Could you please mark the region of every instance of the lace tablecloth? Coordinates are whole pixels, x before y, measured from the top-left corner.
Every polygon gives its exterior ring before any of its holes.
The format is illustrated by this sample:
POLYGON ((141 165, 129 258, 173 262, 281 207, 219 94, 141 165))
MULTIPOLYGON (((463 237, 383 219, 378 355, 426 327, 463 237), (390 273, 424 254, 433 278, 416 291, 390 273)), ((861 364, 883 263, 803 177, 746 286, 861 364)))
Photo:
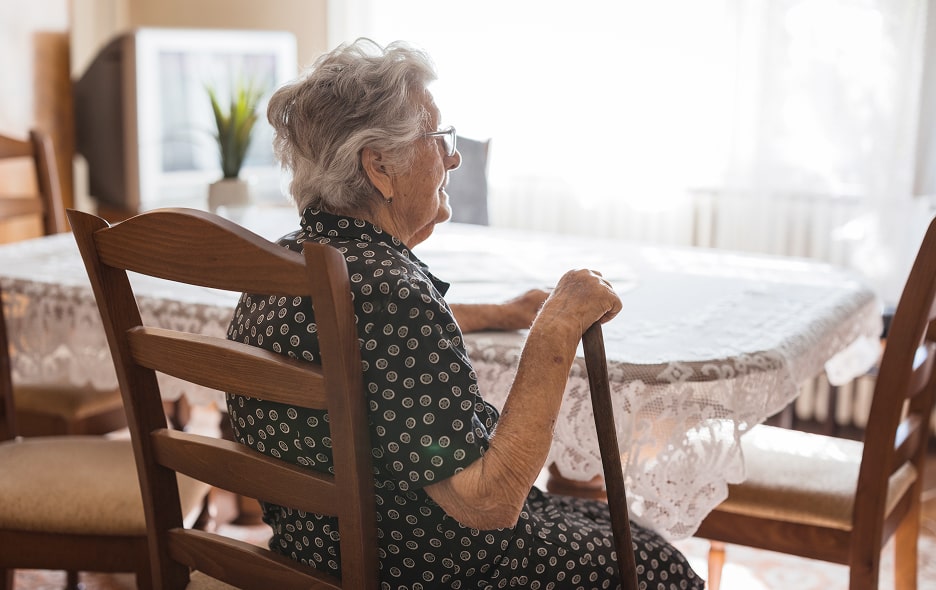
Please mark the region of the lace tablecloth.
MULTIPOLYGON (((623 311, 604 330, 632 518, 674 539, 690 536, 707 513, 727 496, 727 484, 744 479, 739 437, 795 398, 799 384, 825 370, 833 382, 844 382, 862 373, 876 361, 881 324, 880 305, 873 293, 849 272, 806 260, 746 255, 721 251, 666 248, 602 240, 520 233, 447 223, 415 251, 438 277, 452 283, 448 301, 502 301, 530 287, 552 286, 566 269, 586 267, 598 270, 616 286, 624 303, 623 311)), ((0 281, 14 356, 14 379, 19 382, 65 383, 115 387, 116 379, 94 298, 71 234, 0 246, 0 281)), ((178 287, 156 279, 132 276, 145 322, 224 335, 236 295, 207 289, 178 287)), ((588 480, 602 471, 582 359, 573 366, 549 458, 567 479, 588 480)), ((486 332, 465 337, 486 400, 501 408, 508 392, 525 334, 486 332)), ((194 403, 223 403, 219 392, 198 389, 161 375, 167 400, 185 395, 194 403)), ((288 225, 256 228, 271 238, 292 228, 288 225)))

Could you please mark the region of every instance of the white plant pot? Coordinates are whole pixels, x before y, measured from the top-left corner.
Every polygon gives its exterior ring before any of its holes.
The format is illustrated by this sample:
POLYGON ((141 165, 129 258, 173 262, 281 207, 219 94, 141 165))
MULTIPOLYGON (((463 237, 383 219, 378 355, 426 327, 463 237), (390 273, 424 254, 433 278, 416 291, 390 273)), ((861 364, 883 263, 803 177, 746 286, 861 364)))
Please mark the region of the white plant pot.
POLYGON ((250 184, 242 179, 235 178, 233 179, 221 179, 209 185, 208 198, 208 206, 210 211, 217 212, 221 207, 232 208, 246 207, 250 202, 250 184))

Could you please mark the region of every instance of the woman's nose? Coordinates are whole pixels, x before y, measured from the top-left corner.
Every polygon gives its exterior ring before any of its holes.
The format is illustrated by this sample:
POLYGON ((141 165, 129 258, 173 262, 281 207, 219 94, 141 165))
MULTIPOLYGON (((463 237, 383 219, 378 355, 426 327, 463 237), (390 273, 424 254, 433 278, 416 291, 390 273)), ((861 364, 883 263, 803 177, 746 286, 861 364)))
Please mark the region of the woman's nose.
POLYGON ((447 157, 446 165, 448 170, 454 170, 458 168, 462 162, 462 158, 460 153, 457 149, 451 157, 447 157))

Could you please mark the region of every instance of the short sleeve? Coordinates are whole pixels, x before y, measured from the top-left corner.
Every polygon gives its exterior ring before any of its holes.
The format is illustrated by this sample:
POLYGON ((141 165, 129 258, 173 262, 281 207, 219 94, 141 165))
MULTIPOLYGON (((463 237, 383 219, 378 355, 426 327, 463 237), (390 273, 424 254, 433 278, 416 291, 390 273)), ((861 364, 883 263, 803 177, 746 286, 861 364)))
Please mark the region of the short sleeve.
MULTIPOLYGON (((451 476, 482 456, 496 418, 495 412, 478 396, 477 381, 463 344, 461 333, 448 307, 428 277, 416 266, 386 268, 364 259, 359 272, 352 272, 351 279, 357 300, 359 332, 362 338, 362 356, 376 458, 389 473, 395 474, 400 490, 420 488, 451 476)), ((355 257, 349 257, 350 266, 357 267, 355 257)))

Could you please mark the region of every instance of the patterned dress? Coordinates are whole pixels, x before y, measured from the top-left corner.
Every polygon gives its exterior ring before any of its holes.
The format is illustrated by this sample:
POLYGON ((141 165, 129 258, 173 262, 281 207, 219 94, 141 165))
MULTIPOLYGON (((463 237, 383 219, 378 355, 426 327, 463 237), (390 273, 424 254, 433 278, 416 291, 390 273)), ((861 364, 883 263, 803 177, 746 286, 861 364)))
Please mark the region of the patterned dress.
MULTIPOLYGON (((347 260, 352 285, 368 401, 377 498, 378 537, 382 587, 387 589, 472 588, 586 589, 619 587, 617 567, 607 506, 600 502, 551 495, 532 488, 515 527, 491 530, 468 529, 446 514, 423 490, 427 486, 451 476, 485 454, 499 413, 482 398, 459 329, 443 297, 449 285, 438 280, 399 240, 362 220, 307 209, 300 230, 281 238, 280 244, 298 252, 306 239, 338 247, 347 260)), ((318 471, 332 470, 327 417, 320 413, 229 394, 228 407, 236 439, 264 453, 318 471)), ((320 354, 312 307, 308 299, 243 294, 230 325, 228 337, 299 359, 316 360, 320 354)), ((340 576, 336 520, 271 504, 263 505, 264 520, 273 528, 270 549, 340 576)), ((653 532, 632 524, 639 579, 650 589, 703 588, 703 584, 680 553, 653 532)))

